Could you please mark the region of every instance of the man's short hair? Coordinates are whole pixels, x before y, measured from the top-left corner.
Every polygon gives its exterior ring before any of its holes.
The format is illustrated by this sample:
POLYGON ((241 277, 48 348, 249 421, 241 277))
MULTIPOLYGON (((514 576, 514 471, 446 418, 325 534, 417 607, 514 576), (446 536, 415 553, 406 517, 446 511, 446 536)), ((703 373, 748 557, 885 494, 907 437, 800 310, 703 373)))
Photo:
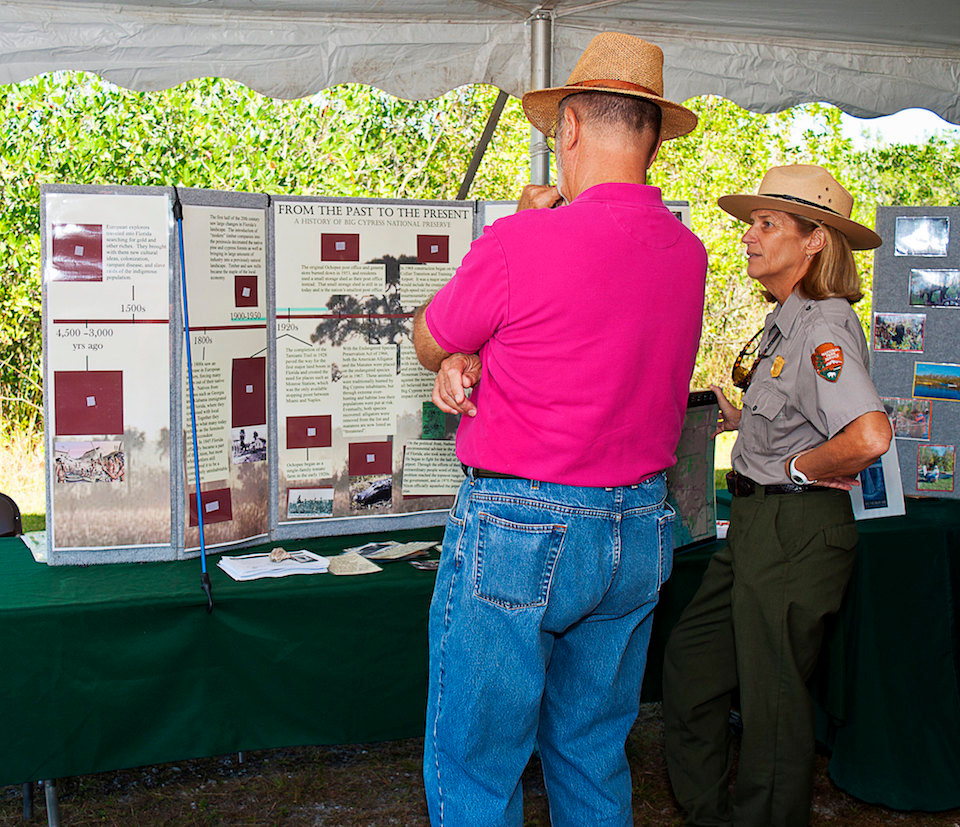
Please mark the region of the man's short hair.
POLYGON ((645 98, 603 91, 590 91, 569 95, 561 101, 559 109, 559 119, 562 119, 565 107, 573 102, 578 117, 584 122, 609 127, 621 128, 640 134, 650 129, 656 137, 660 135, 662 111, 657 104, 645 98))

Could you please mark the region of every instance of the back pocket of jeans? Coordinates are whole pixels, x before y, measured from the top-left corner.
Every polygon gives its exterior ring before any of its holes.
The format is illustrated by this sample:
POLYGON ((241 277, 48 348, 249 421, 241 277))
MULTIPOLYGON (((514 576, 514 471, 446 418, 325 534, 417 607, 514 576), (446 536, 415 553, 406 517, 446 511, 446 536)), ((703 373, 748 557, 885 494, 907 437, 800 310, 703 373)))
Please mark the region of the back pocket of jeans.
POLYGON ((529 524, 513 522, 482 512, 479 516, 479 532, 477 548, 475 596, 509 609, 528 608, 547 605, 555 563, 559 556, 565 532, 565 526, 554 524, 529 524))

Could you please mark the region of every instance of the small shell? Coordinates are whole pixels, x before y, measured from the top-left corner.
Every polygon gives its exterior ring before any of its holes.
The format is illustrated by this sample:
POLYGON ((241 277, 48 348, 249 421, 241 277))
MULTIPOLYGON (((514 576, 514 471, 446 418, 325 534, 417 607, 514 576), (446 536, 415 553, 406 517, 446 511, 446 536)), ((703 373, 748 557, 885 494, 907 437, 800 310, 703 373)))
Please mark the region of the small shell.
POLYGON ((286 550, 281 547, 277 547, 270 551, 268 557, 271 562, 277 563, 289 558, 292 556, 286 550))

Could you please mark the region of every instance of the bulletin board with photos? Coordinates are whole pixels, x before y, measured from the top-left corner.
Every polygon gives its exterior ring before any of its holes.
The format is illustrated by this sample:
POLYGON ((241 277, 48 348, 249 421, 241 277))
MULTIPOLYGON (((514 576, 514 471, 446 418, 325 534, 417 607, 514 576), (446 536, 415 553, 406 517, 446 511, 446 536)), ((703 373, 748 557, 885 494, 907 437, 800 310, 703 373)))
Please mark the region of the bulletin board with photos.
POLYGON ((875 229, 885 242, 875 253, 871 337, 871 374, 894 430, 904 495, 959 498, 960 490, 955 479, 955 463, 960 434, 960 207, 879 207, 875 229))
POLYGON ((47 500, 46 560, 53 565, 176 559, 198 555, 202 513, 205 547, 212 553, 268 540, 386 531, 442 524, 464 474, 455 455, 456 417, 442 413, 431 401, 434 375, 419 364, 411 341, 414 310, 448 281, 484 225, 516 209, 510 201, 493 203, 327 198, 148 187, 43 185, 41 193, 41 221, 47 500), (181 293, 180 237, 172 206, 182 203, 182 239, 189 315, 197 446, 194 454, 181 293), (200 471, 200 492, 196 490, 195 461, 200 471))

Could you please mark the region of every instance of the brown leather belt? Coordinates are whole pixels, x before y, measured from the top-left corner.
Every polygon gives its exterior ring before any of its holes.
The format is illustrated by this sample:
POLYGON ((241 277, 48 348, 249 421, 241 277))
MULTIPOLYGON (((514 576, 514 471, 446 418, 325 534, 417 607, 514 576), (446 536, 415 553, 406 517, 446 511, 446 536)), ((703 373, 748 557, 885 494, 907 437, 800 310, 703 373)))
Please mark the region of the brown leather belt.
POLYGON ((769 495, 778 494, 793 494, 829 490, 815 485, 798 485, 794 483, 762 485, 743 475, 731 470, 726 475, 727 490, 735 497, 751 496, 755 493, 762 492, 769 495))

